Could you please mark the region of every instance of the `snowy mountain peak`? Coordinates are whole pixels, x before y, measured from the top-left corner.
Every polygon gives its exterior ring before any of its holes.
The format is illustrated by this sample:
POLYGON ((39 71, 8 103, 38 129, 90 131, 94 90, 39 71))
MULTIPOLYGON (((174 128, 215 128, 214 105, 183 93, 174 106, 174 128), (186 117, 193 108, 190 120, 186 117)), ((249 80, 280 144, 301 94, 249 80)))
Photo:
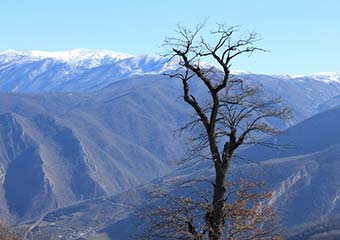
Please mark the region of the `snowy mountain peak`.
POLYGON ((97 58, 111 58, 122 59, 130 57, 133 55, 113 51, 109 50, 103 50, 81 49, 72 49, 74 50, 64 51, 30 51, 30 54, 35 57, 48 58, 54 58, 62 60, 67 62, 68 61, 73 61, 77 59, 82 59, 97 58))
POLYGON ((77 66, 82 65, 89 68, 94 67, 106 62, 114 62, 119 60, 128 58, 133 57, 133 55, 107 50, 78 49, 69 50, 65 51, 40 51, 36 50, 28 51, 20 51, 14 50, 8 49, 10 50, 0 51, 0 61, 3 62, 17 61, 22 62, 28 62, 35 61, 43 59, 55 59, 53 60, 64 62, 70 65, 77 66))
POLYGON ((311 76, 315 79, 323 81, 331 81, 340 82, 340 72, 323 72, 319 73, 313 74, 311 76))
POLYGON ((290 77, 295 78, 306 78, 304 77, 312 78, 316 80, 329 83, 333 82, 337 82, 340 83, 340 72, 319 72, 321 73, 317 73, 308 75, 293 75, 290 77))
MULTIPOLYGON (((145 55, 137 56, 106 50, 76 49, 65 51, 24 51, 10 50, 0 51, 0 90, 6 91, 27 92, 56 91, 81 91, 98 89, 119 80, 125 79, 137 75, 148 75, 161 74, 178 68, 178 59, 173 59, 169 61, 165 58, 155 55, 145 55)), ((287 80, 300 85, 302 84, 309 85, 310 81, 319 82, 329 84, 340 84, 340 73, 321 73, 310 75, 302 75, 298 76, 290 75, 273 75, 257 74, 245 71, 235 70, 231 74, 255 80, 260 79, 274 79, 281 80, 277 83, 287 80)), ((213 67, 213 65, 204 62, 203 67, 213 67)))

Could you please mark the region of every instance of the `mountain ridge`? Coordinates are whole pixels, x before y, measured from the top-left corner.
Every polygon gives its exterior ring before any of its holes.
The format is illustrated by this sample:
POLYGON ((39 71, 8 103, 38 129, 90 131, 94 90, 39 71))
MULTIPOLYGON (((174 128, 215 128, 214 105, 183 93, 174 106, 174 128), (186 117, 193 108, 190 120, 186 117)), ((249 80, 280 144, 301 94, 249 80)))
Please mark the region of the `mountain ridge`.
MULTIPOLYGON (((98 64, 89 65, 90 68, 97 67, 100 63, 100 61, 105 59, 115 61, 127 59, 147 59, 156 61, 161 60, 165 64, 168 62, 166 57, 163 57, 159 55, 147 54, 138 55, 120 52, 112 50, 102 49, 74 48, 76 49, 48 51, 38 50, 22 50, 8 49, 0 51, 0 61, 9 62, 14 59, 18 58, 22 60, 33 61, 47 59, 53 59, 76 66, 80 65, 84 62, 91 60, 95 60, 99 61, 98 64)), ((264 74, 251 72, 244 70, 234 70, 230 72, 235 75, 247 75, 251 74, 258 75, 262 75, 292 79, 299 79, 307 77, 316 79, 320 81, 331 82, 340 82, 340 72, 324 72, 305 74, 264 74)), ((171 69, 177 63, 172 62, 167 67, 171 69)), ((168 70, 165 67, 163 71, 168 70)), ((160 72, 155 73, 159 74, 160 72)))

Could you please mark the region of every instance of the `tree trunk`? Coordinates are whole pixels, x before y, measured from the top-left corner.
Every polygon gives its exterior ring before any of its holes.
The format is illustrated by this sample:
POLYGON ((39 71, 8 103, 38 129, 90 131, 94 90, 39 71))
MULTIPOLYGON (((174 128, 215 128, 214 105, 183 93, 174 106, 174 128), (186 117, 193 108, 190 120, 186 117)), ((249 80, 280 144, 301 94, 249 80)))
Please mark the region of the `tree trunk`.
POLYGON ((220 169, 216 171, 215 182, 214 193, 213 202, 213 206, 211 220, 211 228, 209 232, 209 239, 212 240, 223 240, 224 222, 223 212, 224 208, 224 202, 225 192, 226 190, 224 185, 226 176, 226 172, 222 172, 220 169))

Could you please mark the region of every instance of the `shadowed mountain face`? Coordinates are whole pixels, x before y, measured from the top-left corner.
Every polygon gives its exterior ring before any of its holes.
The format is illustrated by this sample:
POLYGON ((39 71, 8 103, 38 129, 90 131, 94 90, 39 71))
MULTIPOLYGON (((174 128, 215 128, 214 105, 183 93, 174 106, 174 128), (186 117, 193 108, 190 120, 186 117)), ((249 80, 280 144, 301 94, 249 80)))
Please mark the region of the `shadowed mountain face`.
POLYGON ((0 146, 1 158, 0 166, 2 170, 1 202, 0 203, 2 211, 8 216, 9 211, 21 217, 32 217, 31 213, 39 214, 50 208, 55 206, 55 200, 50 188, 48 181, 45 176, 39 151, 39 146, 25 131, 21 123, 20 117, 12 113, 0 114, 1 148, 0 146))
POLYGON ((340 116, 340 108, 338 107, 316 115, 290 128, 282 134, 267 141, 277 144, 281 149, 275 149, 258 146, 250 148, 242 152, 242 157, 248 158, 254 160, 260 161, 273 158, 290 157, 290 156, 307 154, 323 150, 331 146, 340 144, 340 126, 339 122, 340 116))
POLYGON ((292 229, 291 230, 286 239, 289 240, 336 240, 340 239, 340 215, 339 215, 332 217, 323 219, 323 220, 303 225, 297 226, 292 229))
POLYGON ((329 110, 333 108, 335 108, 340 106, 340 95, 337 95, 333 97, 326 101, 325 101, 316 107, 314 111, 315 114, 329 110))
POLYGON ((273 205, 279 209, 283 223, 288 226, 319 220, 324 217, 340 213, 340 179, 339 175, 340 167, 340 127, 339 123, 340 115, 340 108, 338 107, 316 115, 288 129, 277 137, 268 141, 283 146, 280 150, 276 149, 257 146, 248 149, 240 153, 240 156, 257 161, 264 161, 265 165, 274 167, 268 170, 273 175, 266 178, 267 182, 272 183, 278 186, 274 193, 273 205), (286 179, 280 179, 284 175, 286 179))
POLYGON ((3 183, 4 199, 1 203, 4 209, 8 208, 11 213, 23 218, 31 217, 42 213, 51 208, 69 203, 78 199, 95 197, 105 193, 98 184, 91 178, 87 164, 87 160, 80 143, 70 129, 59 125, 53 120, 44 116, 40 116, 29 119, 19 115, 11 113, 5 114, 0 115, 2 130, 1 141, 4 147, 1 152, 3 159, 1 168, 5 170, 3 183))
POLYGON ((0 93, 0 163, 2 184, 0 188, 0 205, 3 213, 15 214, 22 218, 29 218, 55 207, 61 207, 80 200, 93 198, 98 196, 117 193, 165 174, 174 168, 174 161, 180 160, 184 152, 183 141, 174 137, 174 131, 179 127, 186 115, 186 109, 183 104, 179 104, 177 85, 169 84, 163 79, 150 77, 133 80, 130 86, 111 86, 100 91, 89 94, 49 94, 33 95, 0 93))
POLYGON ((274 186, 273 197, 271 203, 277 210, 284 226, 294 226, 308 222, 317 221, 325 217, 340 214, 340 204, 339 200, 340 192, 340 178, 339 174, 340 168, 340 145, 335 145, 331 147, 319 152, 307 155, 269 161, 264 165, 266 169, 265 178, 266 182, 274 186))

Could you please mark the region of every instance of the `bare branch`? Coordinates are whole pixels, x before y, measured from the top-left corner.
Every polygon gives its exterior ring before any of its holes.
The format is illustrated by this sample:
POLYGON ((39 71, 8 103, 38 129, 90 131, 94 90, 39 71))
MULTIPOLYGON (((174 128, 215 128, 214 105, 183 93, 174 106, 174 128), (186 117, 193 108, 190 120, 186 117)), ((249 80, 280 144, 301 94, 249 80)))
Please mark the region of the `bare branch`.
POLYGON ((233 203, 226 204, 230 197, 234 193, 232 184, 226 182, 231 164, 239 147, 245 144, 254 144, 263 142, 263 135, 277 134, 279 130, 268 124, 268 119, 286 119, 290 116, 288 108, 283 107, 281 99, 270 97, 261 92, 261 86, 257 86, 245 79, 236 78, 230 75, 231 63, 242 55, 250 55, 256 52, 265 50, 254 45, 259 41, 257 33, 250 33, 245 37, 236 37, 239 27, 227 27, 220 23, 216 30, 210 32, 210 36, 217 40, 215 42, 200 35, 205 24, 200 24, 192 31, 182 26, 178 26, 177 37, 165 39, 164 46, 167 50, 169 59, 177 59, 179 67, 174 72, 166 74, 171 78, 175 78, 181 81, 183 89, 183 99, 192 109, 194 114, 192 120, 187 122, 179 131, 190 130, 192 136, 189 140, 190 154, 188 158, 192 164, 196 164, 198 159, 204 159, 212 161, 215 179, 211 183, 212 188, 211 199, 202 202, 189 198, 182 198, 172 199, 168 205, 173 207, 171 212, 159 208, 157 214, 159 221, 152 224, 158 224, 153 232, 158 239, 166 238, 171 239, 198 239, 221 240, 223 235, 228 239, 271 239, 271 232, 263 226, 263 222, 270 222, 272 214, 270 208, 261 205, 261 201, 270 196, 255 191, 254 185, 243 181, 237 193, 233 203), (193 90, 193 82, 207 91, 209 95, 203 97, 193 90))

